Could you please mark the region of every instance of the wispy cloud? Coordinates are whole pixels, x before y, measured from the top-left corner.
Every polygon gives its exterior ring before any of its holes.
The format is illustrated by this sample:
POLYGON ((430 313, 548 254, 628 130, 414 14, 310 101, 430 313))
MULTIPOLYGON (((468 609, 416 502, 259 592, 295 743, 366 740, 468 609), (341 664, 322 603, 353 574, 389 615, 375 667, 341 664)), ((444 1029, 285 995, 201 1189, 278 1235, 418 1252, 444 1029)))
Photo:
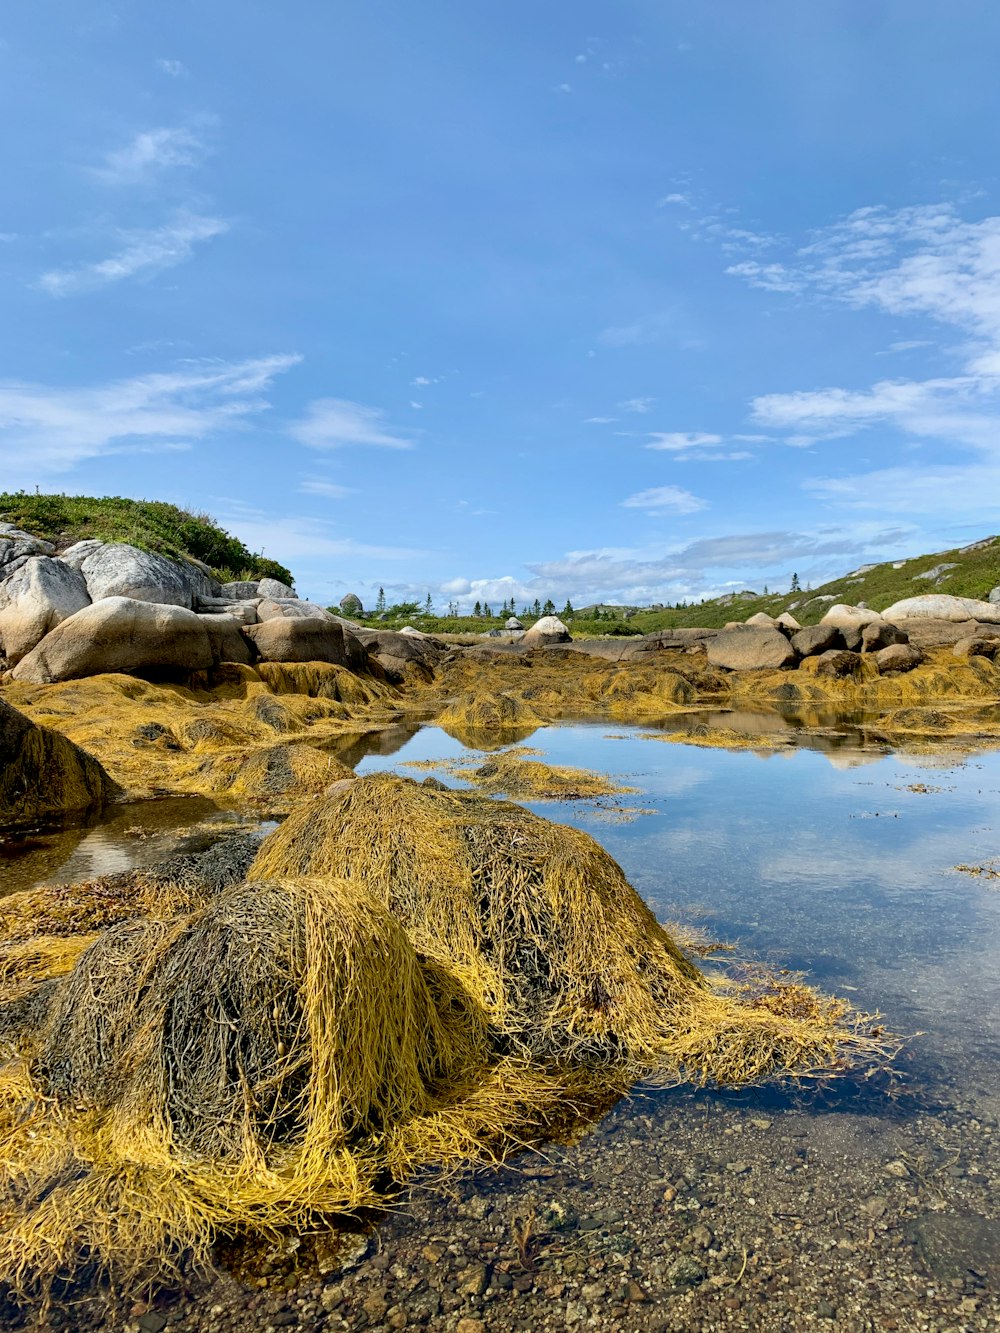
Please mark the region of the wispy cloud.
POLYGON ((688 491, 675 486, 662 486, 639 491, 621 502, 624 507, 641 509, 651 513, 670 512, 680 514, 691 514, 707 508, 707 502, 688 491))
POLYGON ((51 270, 40 275, 38 286, 52 296, 63 297, 86 293, 132 277, 148 277, 184 262, 192 256, 197 245, 225 233, 229 228, 229 223, 219 218, 182 214, 166 225, 149 230, 118 233, 123 247, 106 259, 69 268, 51 270))
POLYGON ((156 67, 163 73, 172 78, 179 78, 187 72, 185 67, 181 61, 174 59, 160 58, 156 60, 156 67))
POLYGON ((593 416, 584 419, 584 424, 610 424, 616 421, 617 418, 602 416, 593 416))
POLYGON ((655 397, 647 396, 642 397, 636 397, 621 401, 617 405, 620 410, 630 413, 639 414, 645 414, 650 412, 656 401, 655 397))
POLYGON ((138 132, 128 143, 107 153, 99 166, 92 169, 94 175, 104 183, 117 186, 132 185, 164 171, 181 167, 194 167, 202 161, 208 150, 203 136, 190 127, 160 127, 138 132))
POLYGON ((342 499, 354 493, 355 489, 334 483, 322 478, 306 477, 299 483, 298 490, 303 493, 319 495, 334 499, 342 499))
POLYGON ((652 450, 678 452, 687 452, 692 450, 722 444, 723 436, 700 432, 656 432, 651 437, 651 441, 645 447, 652 450))
POLYGON ((5 482, 11 486, 35 483, 48 476, 69 471, 88 459, 121 451, 175 449, 228 430, 239 429, 247 419, 265 412, 271 406, 263 395, 277 377, 301 359, 294 355, 278 355, 237 362, 191 362, 166 372, 135 377, 92 387, 59 387, 10 382, 0 383, 0 454, 3 458, 5 482))
MULTIPOLYGON (((416 548, 369 544, 338 533, 330 524, 313 516, 272 514, 258 508, 231 502, 229 508, 219 510, 219 519, 254 550, 266 551, 296 565, 297 574, 306 569, 314 580, 330 583, 326 568, 330 558, 357 557, 370 560, 390 560, 409 561, 425 557, 429 552, 416 548)), ((301 575, 296 582, 303 584, 301 575)))
POLYGON ((314 449, 325 450, 354 446, 373 446, 397 449, 414 448, 412 440, 392 431, 387 425, 385 411, 349 400, 337 398, 323 398, 309 404, 305 417, 289 425, 289 434, 300 443, 314 449))

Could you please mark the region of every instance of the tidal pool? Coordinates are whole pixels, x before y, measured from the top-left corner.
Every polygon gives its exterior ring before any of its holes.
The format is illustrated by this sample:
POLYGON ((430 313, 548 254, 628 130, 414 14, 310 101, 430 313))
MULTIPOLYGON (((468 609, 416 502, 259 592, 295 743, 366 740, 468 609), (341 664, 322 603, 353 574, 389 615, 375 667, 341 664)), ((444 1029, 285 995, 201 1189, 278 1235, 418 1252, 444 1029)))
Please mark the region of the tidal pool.
MULTIPOLYGON (((685 1329, 993 1329, 1000 1314, 1000 1234, 994 1185, 1000 1173, 1000 881, 956 870, 1000 858, 1000 752, 905 754, 866 744, 854 723, 832 720, 830 735, 803 734, 798 745, 735 751, 653 739, 651 731, 612 724, 551 726, 537 730, 528 743, 548 762, 597 770, 641 793, 599 802, 540 802, 530 808, 591 832, 616 858, 661 920, 693 925, 883 1015, 887 1027, 910 1038, 899 1059, 901 1082, 892 1093, 879 1081, 731 1092, 693 1089, 637 1090, 581 1143, 467 1188, 456 1200, 416 1208, 414 1219, 388 1223, 382 1242, 403 1271, 419 1250, 421 1228, 454 1229, 469 1247, 510 1230, 510 1219, 564 1212, 572 1220, 538 1256, 538 1271, 509 1326, 528 1329, 559 1302, 565 1322, 598 1327, 685 1329)), ((420 778, 428 761, 454 762, 470 755, 455 739, 428 725, 391 756, 369 754, 358 772, 391 769, 420 778)), ((779 718, 759 722, 762 736, 788 730, 779 718)), ((460 771, 444 768, 434 775, 460 785, 460 771)))

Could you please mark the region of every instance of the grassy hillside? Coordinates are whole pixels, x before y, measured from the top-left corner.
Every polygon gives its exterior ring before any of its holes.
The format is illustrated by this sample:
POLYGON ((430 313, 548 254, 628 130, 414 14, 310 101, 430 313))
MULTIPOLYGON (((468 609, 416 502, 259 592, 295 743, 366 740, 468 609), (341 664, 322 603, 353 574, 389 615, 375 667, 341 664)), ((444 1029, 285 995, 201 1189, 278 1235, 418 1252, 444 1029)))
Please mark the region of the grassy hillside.
POLYGON ((194 557, 208 565, 225 581, 246 578, 273 577, 291 585, 293 579, 288 569, 275 561, 252 552, 205 514, 194 514, 170 504, 156 501, 137 501, 120 497, 91 497, 18 493, 0 493, 0 519, 54 544, 59 551, 82 539, 122 542, 172 558, 194 557))
MULTIPOLYGON (((942 593, 985 600, 1000 583, 1000 537, 989 537, 965 547, 861 568, 811 590, 760 595, 753 593, 731 594, 692 606, 658 609, 630 609, 628 617, 602 605, 601 614, 594 616, 592 607, 574 615, 568 623, 574 637, 644 634, 663 629, 691 627, 719 628, 731 621, 743 621, 761 610, 773 616, 788 610, 803 624, 816 624, 834 602, 856 604, 861 601, 880 611, 897 601, 927 593, 942 593)), ((396 629, 409 622, 429 633, 482 633, 502 627, 506 617, 478 618, 425 617, 414 603, 402 608, 392 608, 388 623, 367 616, 363 623, 396 629)), ((532 617, 520 617, 527 628, 533 621, 532 617)))

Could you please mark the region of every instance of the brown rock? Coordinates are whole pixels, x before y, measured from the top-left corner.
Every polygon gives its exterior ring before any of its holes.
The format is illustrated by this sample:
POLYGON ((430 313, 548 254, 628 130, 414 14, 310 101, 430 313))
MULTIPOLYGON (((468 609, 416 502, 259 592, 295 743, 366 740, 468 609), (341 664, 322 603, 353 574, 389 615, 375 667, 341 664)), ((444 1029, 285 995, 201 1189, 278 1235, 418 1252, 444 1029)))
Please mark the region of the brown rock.
POLYGON ((297 618, 279 616, 255 625, 247 626, 244 631, 254 644, 262 660, 288 663, 321 661, 357 670, 365 656, 356 639, 337 622, 331 619, 297 618))
POLYGON ((733 629, 721 631, 707 646, 707 655, 709 664, 733 670, 751 670, 774 669, 794 666, 798 659, 798 654, 784 634, 772 627, 758 626, 741 626, 733 629))
POLYGON ((907 672, 920 665, 924 660, 923 655, 919 650, 908 644, 894 644, 882 649, 875 653, 875 660, 881 674, 886 675, 907 672))
POLYGON ((862 652, 876 652, 890 646, 909 643, 909 638, 906 631, 893 624, 886 622, 871 622, 863 627, 861 632, 862 642, 862 652))
POLYGON ((840 630, 836 625, 821 624, 802 628, 792 635, 791 642, 796 651, 804 658, 818 655, 830 650, 844 646, 840 630))
POLYGON ((1000 639, 983 637, 979 635, 965 637, 956 642, 952 650, 955 657, 968 658, 974 656, 981 656, 994 660, 1000 651, 1000 639))
POLYGON ((127 597, 107 597, 81 609, 51 630, 31 652, 12 671, 13 679, 42 684, 108 672, 134 672, 154 668, 168 668, 183 671, 200 671, 212 665, 212 645, 200 616, 182 607, 140 601, 127 597))

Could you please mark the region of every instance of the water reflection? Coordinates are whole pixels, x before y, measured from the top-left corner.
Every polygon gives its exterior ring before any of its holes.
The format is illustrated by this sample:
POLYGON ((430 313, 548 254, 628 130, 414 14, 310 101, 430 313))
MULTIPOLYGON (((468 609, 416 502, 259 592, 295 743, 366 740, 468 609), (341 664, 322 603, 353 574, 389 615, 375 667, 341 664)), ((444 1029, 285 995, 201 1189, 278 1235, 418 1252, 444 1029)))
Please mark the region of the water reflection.
POLYGON ((183 796, 110 807, 103 816, 69 827, 45 827, 0 835, 0 896, 42 884, 66 884, 80 882, 155 862, 177 850, 197 850, 199 844, 206 846, 218 835, 217 824, 235 819, 233 813, 222 810, 211 800, 198 796, 183 796))
MULTIPOLYGON (((548 762, 594 769, 642 790, 641 802, 658 812, 633 823, 611 824, 583 804, 536 805, 538 813, 588 830, 606 846, 660 917, 697 923, 761 956, 807 973, 817 984, 845 994, 862 1009, 880 1010, 895 1031, 923 1033, 908 1049, 908 1070, 929 1098, 997 1108, 1000 1017, 1000 892, 954 871, 956 864, 987 860, 1000 852, 996 826, 1000 755, 944 756, 928 775, 926 755, 889 754, 883 744, 866 748, 864 729, 852 721, 778 751, 786 762, 763 765, 754 751, 729 751, 648 739, 650 729, 581 725, 547 727, 532 739, 548 762)), ((368 756, 358 771, 400 767, 410 761, 449 760, 464 753, 458 741, 428 726, 392 757, 368 756)), ((739 725, 763 735, 783 734, 789 718, 742 712, 739 725)), ((705 725, 705 714, 692 714, 691 725, 705 725)), ((727 713, 723 724, 733 730, 734 714, 727 713)), ((663 727, 679 731, 676 717, 663 727)))

